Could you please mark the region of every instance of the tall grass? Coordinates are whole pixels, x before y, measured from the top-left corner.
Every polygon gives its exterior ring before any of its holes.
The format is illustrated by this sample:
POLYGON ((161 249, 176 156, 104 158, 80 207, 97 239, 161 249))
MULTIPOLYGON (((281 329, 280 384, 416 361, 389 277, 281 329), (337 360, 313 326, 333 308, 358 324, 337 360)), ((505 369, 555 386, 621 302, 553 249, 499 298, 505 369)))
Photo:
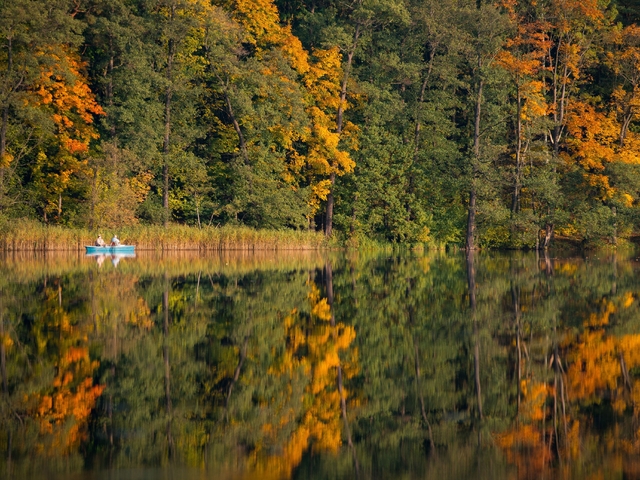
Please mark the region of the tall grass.
POLYGON ((181 225, 169 225, 166 229, 161 226, 143 225, 108 231, 104 229, 99 232, 91 232, 87 229, 56 226, 48 226, 36 221, 24 219, 16 220, 0 219, 0 250, 7 252, 16 251, 82 251, 85 245, 92 245, 100 232, 107 242, 116 233, 123 244, 136 245, 136 250, 172 251, 185 250, 208 251, 239 250, 317 250, 327 246, 323 235, 317 232, 286 230, 258 230, 241 226, 209 227, 199 228, 181 225))

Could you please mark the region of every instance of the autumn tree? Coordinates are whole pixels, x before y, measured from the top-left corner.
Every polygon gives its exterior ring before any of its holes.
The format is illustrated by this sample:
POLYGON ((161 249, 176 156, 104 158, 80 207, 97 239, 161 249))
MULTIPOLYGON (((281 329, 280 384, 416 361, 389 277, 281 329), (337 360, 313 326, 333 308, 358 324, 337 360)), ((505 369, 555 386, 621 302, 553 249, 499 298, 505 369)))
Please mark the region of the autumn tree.
MULTIPOLYGON (((73 18, 74 6, 65 0, 50 1, 20 1, 0 3, 1 18, 0 37, 2 43, 0 93, 0 212, 27 200, 20 175, 24 170, 22 163, 28 155, 33 155, 49 135, 55 135, 55 123, 49 114, 41 112, 37 98, 32 94, 41 87, 43 71, 57 65, 60 74, 66 70, 55 57, 48 54, 57 46, 66 47, 66 52, 61 53, 61 58, 68 54, 75 55, 74 48, 83 40, 79 33, 80 23, 73 18)), ((66 71, 64 75, 75 73, 66 71)))
POLYGON ((54 133, 39 150, 33 170, 33 187, 36 195, 42 203, 41 208, 45 222, 52 216, 59 222, 62 221, 63 197, 74 181, 87 173, 90 143, 99 137, 93 125, 94 116, 105 114, 102 108, 97 104, 82 72, 83 65, 76 55, 67 51, 63 45, 40 52, 36 52, 36 56, 43 56, 48 64, 41 66, 40 76, 30 91, 32 99, 26 100, 37 108, 41 108, 50 118, 54 126, 54 133))

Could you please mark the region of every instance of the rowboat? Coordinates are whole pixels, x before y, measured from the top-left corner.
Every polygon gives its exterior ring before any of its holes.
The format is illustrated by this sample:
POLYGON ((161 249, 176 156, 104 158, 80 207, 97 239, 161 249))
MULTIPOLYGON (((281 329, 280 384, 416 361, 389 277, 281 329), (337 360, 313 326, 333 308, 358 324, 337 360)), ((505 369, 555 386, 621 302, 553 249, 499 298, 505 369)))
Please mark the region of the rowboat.
POLYGON ((108 246, 85 246, 86 254, 90 255, 101 254, 109 255, 120 254, 131 254, 135 253, 135 245, 124 245, 112 246, 106 245, 108 246))

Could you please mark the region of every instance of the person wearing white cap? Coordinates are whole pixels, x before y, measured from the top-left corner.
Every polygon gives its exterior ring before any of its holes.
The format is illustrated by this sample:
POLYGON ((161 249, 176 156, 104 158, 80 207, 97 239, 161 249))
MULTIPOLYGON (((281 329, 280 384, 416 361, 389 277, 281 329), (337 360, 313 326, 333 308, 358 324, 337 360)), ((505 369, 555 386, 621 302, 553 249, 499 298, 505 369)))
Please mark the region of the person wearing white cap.
POLYGON ((120 241, 117 236, 115 233, 111 241, 111 246, 118 246, 120 245, 120 241))

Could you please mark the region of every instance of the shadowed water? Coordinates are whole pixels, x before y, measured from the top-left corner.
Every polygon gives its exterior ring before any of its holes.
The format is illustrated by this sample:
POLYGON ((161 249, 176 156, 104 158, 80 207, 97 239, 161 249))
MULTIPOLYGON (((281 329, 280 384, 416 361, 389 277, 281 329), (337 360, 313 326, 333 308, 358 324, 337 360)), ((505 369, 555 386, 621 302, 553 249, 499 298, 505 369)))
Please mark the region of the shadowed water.
POLYGON ((133 258, 89 257, 79 254, 0 257, 0 477, 121 480, 171 479, 498 478, 583 477, 616 478, 640 475, 640 267, 634 258, 613 257, 556 258, 526 254, 481 253, 468 258, 461 254, 429 253, 328 255, 316 252, 249 252, 204 256, 187 252, 163 256, 142 253, 133 258))

